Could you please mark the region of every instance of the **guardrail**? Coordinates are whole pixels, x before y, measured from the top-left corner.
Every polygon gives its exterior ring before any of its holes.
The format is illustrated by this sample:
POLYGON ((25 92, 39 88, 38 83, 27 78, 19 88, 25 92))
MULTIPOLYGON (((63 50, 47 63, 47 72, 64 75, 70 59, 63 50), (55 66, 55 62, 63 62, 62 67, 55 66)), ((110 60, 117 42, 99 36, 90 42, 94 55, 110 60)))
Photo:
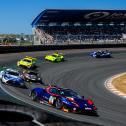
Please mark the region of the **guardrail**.
POLYGON ((24 52, 38 51, 53 50, 58 50, 73 49, 84 49, 99 48, 113 48, 126 47, 126 44, 79 44, 81 45, 75 44, 71 44, 73 45, 42 45, 26 46, 0 46, 0 53, 9 53, 24 52))

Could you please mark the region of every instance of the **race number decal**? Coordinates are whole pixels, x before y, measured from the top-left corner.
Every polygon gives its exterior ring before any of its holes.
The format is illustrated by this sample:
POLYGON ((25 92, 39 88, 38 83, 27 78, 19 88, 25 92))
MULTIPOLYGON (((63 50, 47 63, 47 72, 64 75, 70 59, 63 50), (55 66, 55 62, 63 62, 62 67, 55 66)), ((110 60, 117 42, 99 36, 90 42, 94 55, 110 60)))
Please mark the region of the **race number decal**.
POLYGON ((53 103, 56 98, 52 96, 50 96, 49 101, 50 104, 54 104, 53 103))

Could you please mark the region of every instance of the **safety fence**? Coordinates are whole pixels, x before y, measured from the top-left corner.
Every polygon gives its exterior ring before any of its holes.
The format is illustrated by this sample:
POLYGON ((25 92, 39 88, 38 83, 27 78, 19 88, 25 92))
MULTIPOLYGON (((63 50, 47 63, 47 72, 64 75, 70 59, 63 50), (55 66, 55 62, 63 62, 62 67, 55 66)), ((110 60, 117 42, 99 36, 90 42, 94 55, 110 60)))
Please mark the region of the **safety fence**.
POLYGON ((58 50, 73 49, 84 49, 99 48, 117 48, 121 47, 125 48, 126 46, 126 44, 125 43, 121 44, 123 43, 119 44, 113 44, 109 43, 111 44, 78 44, 62 45, 42 45, 26 46, 0 46, 0 53, 10 53, 21 52, 25 52, 38 51, 53 50, 58 50))

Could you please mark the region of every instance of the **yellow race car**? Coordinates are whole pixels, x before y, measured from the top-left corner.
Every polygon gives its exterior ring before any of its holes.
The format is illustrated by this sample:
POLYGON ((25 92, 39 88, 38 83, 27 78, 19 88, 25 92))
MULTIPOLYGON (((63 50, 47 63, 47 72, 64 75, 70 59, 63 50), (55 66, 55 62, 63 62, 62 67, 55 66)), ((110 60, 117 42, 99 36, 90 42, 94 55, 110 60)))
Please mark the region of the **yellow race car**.
POLYGON ((36 60, 38 59, 30 57, 26 56, 26 57, 17 62, 17 66, 20 66, 28 68, 32 68, 36 67, 36 60))
POLYGON ((54 62, 59 62, 64 61, 64 56, 62 54, 55 52, 57 53, 55 53, 51 55, 47 55, 45 56, 45 60, 46 60, 54 62))

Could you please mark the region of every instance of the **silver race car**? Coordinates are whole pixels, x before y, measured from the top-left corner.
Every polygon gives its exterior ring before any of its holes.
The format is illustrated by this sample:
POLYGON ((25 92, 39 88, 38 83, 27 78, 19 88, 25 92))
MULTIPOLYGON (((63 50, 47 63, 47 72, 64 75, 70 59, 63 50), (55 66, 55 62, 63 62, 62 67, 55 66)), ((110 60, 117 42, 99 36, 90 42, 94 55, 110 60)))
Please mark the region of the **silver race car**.
POLYGON ((20 73, 16 70, 10 68, 0 71, 0 79, 2 83, 10 85, 20 87, 24 87, 22 88, 26 87, 25 84, 24 80, 21 78, 20 73))

